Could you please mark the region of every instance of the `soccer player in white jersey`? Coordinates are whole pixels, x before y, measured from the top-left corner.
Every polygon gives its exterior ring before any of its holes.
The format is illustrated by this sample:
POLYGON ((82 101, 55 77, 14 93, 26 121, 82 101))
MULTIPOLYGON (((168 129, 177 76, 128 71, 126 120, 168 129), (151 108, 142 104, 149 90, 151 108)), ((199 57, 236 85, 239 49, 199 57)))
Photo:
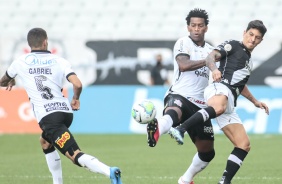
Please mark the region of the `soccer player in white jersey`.
MULTIPOLYGON (((209 70, 205 63, 205 58, 214 48, 205 41, 205 34, 208 29, 208 25, 209 21, 207 12, 204 10, 195 8, 189 12, 186 18, 187 27, 189 34, 177 40, 174 47, 174 78, 171 86, 165 95, 164 104, 165 105, 162 117, 151 122, 147 126, 147 131, 148 145, 151 147, 155 147, 160 136, 167 133, 171 127, 177 126, 187 119, 200 109, 206 107, 204 100, 204 90, 209 81, 209 70)), ((194 176, 205 168, 214 157, 215 153, 214 148, 214 136, 211 121, 208 121, 204 124, 200 124, 187 132, 197 149, 197 153, 195 154, 191 164, 185 173, 179 178, 178 183, 181 184, 194 184, 193 180, 194 176)))
POLYGON ((218 184, 230 184, 232 179, 239 169, 243 161, 250 150, 250 141, 241 120, 235 110, 237 98, 240 94, 252 102, 257 107, 265 110, 266 113, 269 114, 268 106, 264 103, 257 100, 248 89, 246 84, 251 74, 252 66, 251 53, 256 46, 261 43, 263 37, 267 30, 262 21, 258 20, 250 21, 243 35, 243 41, 229 40, 224 42, 211 52, 206 59, 206 64, 212 72, 212 77, 215 82, 209 85, 205 90, 204 95, 208 105, 208 107, 200 110, 173 131, 171 135, 179 142, 183 145, 183 138, 184 132, 207 121, 213 118, 217 117, 216 120, 219 126, 224 133, 233 144, 234 148, 228 158, 225 170, 218 184), (220 60, 219 69, 214 62, 220 60))
POLYGON ((8 91, 16 84, 14 79, 17 75, 23 82, 24 87, 27 93, 35 115, 40 127, 43 131, 40 140, 41 145, 46 158, 47 164, 53 178, 53 184, 63 184, 61 162, 60 157, 56 149, 58 150, 75 164, 81 167, 83 167, 93 172, 102 174, 106 176, 111 180, 111 184, 122 184, 121 177, 121 173, 119 167, 110 167, 101 162, 96 158, 90 155, 83 153, 80 149, 69 129, 73 119, 73 110, 79 110, 80 106, 79 98, 82 90, 82 85, 80 80, 73 71, 69 62, 61 57, 51 54, 48 50, 48 39, 46 31, 41 28, 33 28, 28 32, 27 37, 28 44, 31 48, 31 53, 25 54, 14 61, 12 63, 8 68, 5 75, 0 79, 0 86, 7 87, 8 91), (71 103, 62 95, 63 82, 66 78, 73 86, 73 95, 71 103))

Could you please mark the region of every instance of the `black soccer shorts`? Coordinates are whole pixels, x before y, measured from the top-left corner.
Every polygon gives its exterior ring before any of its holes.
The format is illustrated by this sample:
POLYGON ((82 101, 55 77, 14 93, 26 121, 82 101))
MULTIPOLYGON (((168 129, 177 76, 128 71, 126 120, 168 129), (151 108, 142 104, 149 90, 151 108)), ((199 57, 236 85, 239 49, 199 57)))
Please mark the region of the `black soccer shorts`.
POLYGON ((40 122, 39 121, 39 125, 43 132, 42 133, 42 137, 47 141, 52 144, 63 154, 72 149, 69 148, 74 147, 73 152, 77 149, 79 149, 75 140, 68 128, 69 128, 73 120, 73 114, 71 113, 59 112, 54 112, 42 118, 40 122))
MULTIPOLYGON (((178 124, 182 123, 190 117, 199 110, 202 109, 191 102, 187 99, 180 95, 174 94, 169 94, 165 99, 165 108, 168 107, 177 107, 181 109, 182 113, 182 117, 178 124)), ((212 125, 210 120, 207 121, 203 123, 199 123, 196 125, 190 128, 187 132, 192 140, 195 144, 195 138, 197 137, 201 140, 214 140, 214 134, 212 125)), ((179 125, 173 125, 174 127, 179 125)))

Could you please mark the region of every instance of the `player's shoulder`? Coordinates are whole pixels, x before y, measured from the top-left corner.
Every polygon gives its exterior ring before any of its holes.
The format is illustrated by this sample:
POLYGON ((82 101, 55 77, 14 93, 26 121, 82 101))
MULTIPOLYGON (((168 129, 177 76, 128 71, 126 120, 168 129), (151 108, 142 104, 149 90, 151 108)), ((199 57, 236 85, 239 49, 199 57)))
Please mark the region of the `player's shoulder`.
POLYGON ((224 42, 217 46, 218 51, 219 50, 223 50, 222 49, 226 51, 229 51, 239 46, 240 45, 240 41, 234 40, 235 39, 231 39, 224 41, 224 42))
POLYGON ((210 44, 211 43, 206 42, 205 43, 204 47, 210 50, 213 50, 215 47, 210 44))
POLYGON ((237 45, 240 44, 240 41, 232 39, 229 39, 225 41, 221 44, 224 45, 229 44, 233 45, 237 45))
POLYGON ((183 36, 179 38, 178 38, 177 42, 192 42, 191 38, 188 36, 183 36))

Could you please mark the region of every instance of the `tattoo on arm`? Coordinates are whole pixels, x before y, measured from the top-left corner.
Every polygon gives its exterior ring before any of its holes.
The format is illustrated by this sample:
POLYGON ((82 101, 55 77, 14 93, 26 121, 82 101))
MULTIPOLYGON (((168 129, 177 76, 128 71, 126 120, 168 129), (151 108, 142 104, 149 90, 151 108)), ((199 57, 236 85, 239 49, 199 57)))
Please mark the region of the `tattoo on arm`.
POLYGON ((186 55, 180 55, 178 56, 177 56, 176 60, 179 66, 180 71, 182 72, 186 71, 190 71, 195 70, 202 67, 206 65, 205 60, 190 60, 190 57, 186 55))
POLYGON ((218 69, 216 65, 216 59, 220 58, 221 55, 220 54, 218 51, 214 51, 212 52, 207 56, 206 61, 206 66, 212 71, 216 70, 217 69, 218 69))

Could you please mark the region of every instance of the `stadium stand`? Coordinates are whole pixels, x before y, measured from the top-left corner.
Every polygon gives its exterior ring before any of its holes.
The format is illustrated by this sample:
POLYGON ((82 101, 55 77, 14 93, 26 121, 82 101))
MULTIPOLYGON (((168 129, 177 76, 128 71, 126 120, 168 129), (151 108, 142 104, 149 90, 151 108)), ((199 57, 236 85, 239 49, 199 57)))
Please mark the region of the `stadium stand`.
MULTIPOLYGON (((249 0, 246 2, 242 0, 237 1, 233 0, 228 1, 220 0, 216 0, 206 1, 202 0, 176 1, 169 0, 155 1, 145 0, 141 1, 133 0, 118 0, 114 1, 106 0, 93 1, 85 0, 70 1, 64 0, 52 0, 48 1, 32 0, 0 0, 0 9, 1 33, 12 34, 26 30, 35 25, 46 27, 52 32, 65 36, 79 33, 71 30, 80 26, 79 30, 86 29, 92 32, 98 32, 102 39, 117 39, 124 38, 124 31, 128 30, 131 34, 133 31, 136 35, 128 34, 129 39, 133 37, 144 38, 153 38, 161 32, 160 26, 167 24, 172 26, 164 26, 167 38, 177 38, 185 32, 175 30, 181 30, 186 23, 181 21, 190 8, 197 7, 205 8, 210 14, 211 23, 213 24, 210 35, 219 36, 225 35, 226 37, 230 35, 237 34, 237 28, 232 28, 237 26, 244 25, 247 20, 255 18, 261 19, 265 21, 267 26, 275 30, 281 30, 281 24, 276 24, 272 21, 277 17, 281 16, 278 10, 282 10, 282 0, 273 0, 269 2, 256 0, 249 0), (71 34, 64 34, 66 30, 70 30, 71 34), (227 33, 223 33, 227 27, 227 33)), ((96 38, 95 34, 82 34, 79 36, 93 36, 96 38)))
MULTIPOLYGON (((259 0, 197 0, 158 0, 154 1, 150 0, 78 0, 74 1, 60 0, 50 0, 46 1, 36 0, 0 0, 0 54, 2 55, 7 51, 3 48, 9 46, 8 42, 14 42, 25 38, 27 32, 30 28, 37 27, 42 27, 46 29, 53 39, 67 40, 72 39, 79 40, 79 43, 90 40, 175 40, 180 37, 187 34, 185 18, 190 9, 198 7, 207 10, 210 16, 210 24, 206 39, 210 42, 215 45, 226 39, 240 39, 247 23, 252 19, 259 19, 263 20, 269 30, 265 37, 265 43, 258 47, 253 55, 256 60, 264 61, 277 52, 281 47, 282 38, 281 34, 282 26, 282 0, 261 1, 259 0), (263 51, 268 48, 268 52, 263 51)), ((4 59, 0 58, 2 64, 4 59)), ((9 52, 13 47, 12 45, 9 52)))

